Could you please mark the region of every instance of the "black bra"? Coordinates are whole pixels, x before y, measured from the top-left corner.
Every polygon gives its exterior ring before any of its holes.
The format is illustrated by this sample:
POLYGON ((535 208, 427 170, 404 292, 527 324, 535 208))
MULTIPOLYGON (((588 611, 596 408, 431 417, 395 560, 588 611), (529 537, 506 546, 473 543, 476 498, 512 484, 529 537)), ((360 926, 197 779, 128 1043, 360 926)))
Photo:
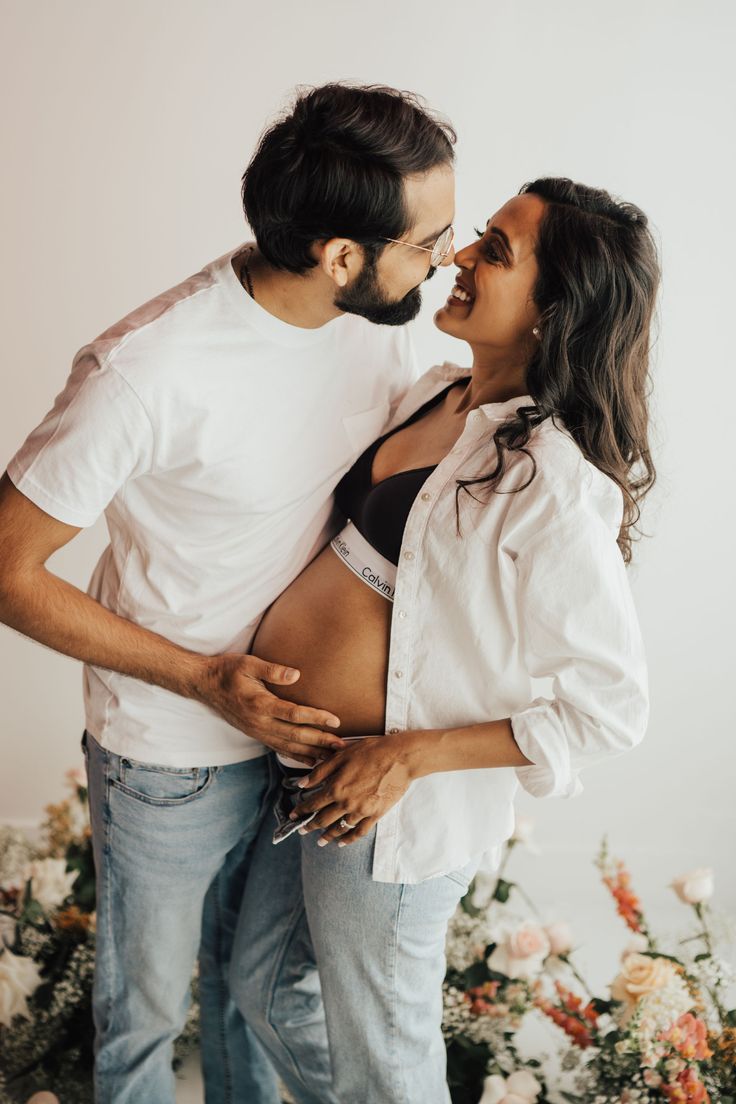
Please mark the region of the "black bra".
POLYGON ((430 410, 441 402, 451 388, 467 381, 461 378, 430 399, 404 422, 373 442, 355 462, 336 487, 335 500, 339 509, 356 527, 369 544, 386 559, 397 565, 405 527, 412 505, 423 484, 437 465, 395 473, 374 485, 372 481, 372 469, 375 456, 382 443, 395 433, 419 420, 430 410))

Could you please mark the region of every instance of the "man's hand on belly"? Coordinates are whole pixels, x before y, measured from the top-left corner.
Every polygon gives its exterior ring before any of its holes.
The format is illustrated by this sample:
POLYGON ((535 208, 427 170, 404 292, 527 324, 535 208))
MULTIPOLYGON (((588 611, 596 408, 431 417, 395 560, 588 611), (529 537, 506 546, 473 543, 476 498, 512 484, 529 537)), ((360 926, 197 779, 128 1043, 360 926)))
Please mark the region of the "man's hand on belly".
POLYGON ((337 728, 340 720, 329 712, 283 700, 267 689, 265 684, 290 685, 298 680, 299 672, 279 664, 265 661, 251 655, 225 654, 204 659, 202 675, 197 684, 195 696, 235 727, 281 754, 313 765, 324 758, 326 753, 344 748, 346 743, 336 735, 323 731, 322 727, 337 728))

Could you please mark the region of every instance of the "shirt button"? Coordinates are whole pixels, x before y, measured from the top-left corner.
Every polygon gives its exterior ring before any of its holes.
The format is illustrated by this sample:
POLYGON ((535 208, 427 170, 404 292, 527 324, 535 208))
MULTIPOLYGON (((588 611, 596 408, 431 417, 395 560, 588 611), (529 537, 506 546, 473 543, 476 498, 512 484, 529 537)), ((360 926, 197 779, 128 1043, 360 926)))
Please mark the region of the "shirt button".
POLYGON ((389 734, 397 734, 400 730, 396 727, 392 727, 388 730, 389 734))
POLYGON ((432 496, 429 492, 425 492, 421 494, 421 500, 426 502, 430 500, 432 496))
POLYGON ((407 551, 403 553, 404 559, 410 561, 414 559, 414 552, 412 551, 407 551))
POLYGON ((404 620, 407 616, 407 612, 403 610, 399 610, 398 615, 399 619, 404 620))
POLYGON ((401 679, 399 678, 403 678, 404 674, 405 673, 401 670, 396 670, 394 673, 395 677, 401 679))

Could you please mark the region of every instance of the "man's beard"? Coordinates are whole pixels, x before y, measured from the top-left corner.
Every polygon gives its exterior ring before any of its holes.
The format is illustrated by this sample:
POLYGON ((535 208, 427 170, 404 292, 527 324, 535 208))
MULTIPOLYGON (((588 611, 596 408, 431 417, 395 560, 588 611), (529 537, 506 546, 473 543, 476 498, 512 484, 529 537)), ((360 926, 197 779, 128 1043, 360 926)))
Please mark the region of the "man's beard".
MULTIPOLYGON (((344 289, 335 300, 335 305, 344 312, 361 316, 373 323, 398 326, 403 325, 416 317, 421 307, 421 292, 419 287, 414 288, 402 298, 397 301, 388 300, 379 287, 376 258, 367 254, 362 270, 351 286, 344 289)), ((430 268, 426 278, 429 279, 435 274, 436 268, 430 268)))

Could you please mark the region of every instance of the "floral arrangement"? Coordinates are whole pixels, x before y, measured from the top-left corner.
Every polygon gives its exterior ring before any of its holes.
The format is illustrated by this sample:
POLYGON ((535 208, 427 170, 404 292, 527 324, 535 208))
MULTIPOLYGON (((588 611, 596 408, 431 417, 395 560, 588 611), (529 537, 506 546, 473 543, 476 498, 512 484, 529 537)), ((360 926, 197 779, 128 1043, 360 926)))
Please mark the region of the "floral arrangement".
MULTIPOLYGON (((49 1104, 57 1098, 45 1090, 51 1089, 73 1104, 92 1102, 93 1031, 91 1005, 95 947, 95 884, 86 785, 82 771, 69 771, 66 777, 67 797, 58 804, 48 806, 38 846, 17 828, 0 828, 0 1104, 24 1104, 30 1095, 35 1104, 49 1104)), ((179 1060, 197 1040, 197 1007, 194 1001, 188 1028, 176 1046, 179 1060)))
MULTIPOLYGON (((595 863, 630 936, 606 997, 594 996, 573 961, 573 934, 566 920, 543 923, 533 902, 505 873, 512 854, 521 845, 534 851, 532 819, 518 815, 512 838, 506 843, 499 871, 478 874, 449 925, 443 1025, 448 1059, 448 1084, 455 1104, 736 1104, 736 1010, 728 1006, 733 973, 718 951, 709 901, 714 891, 713 871, 700 868, 670 883, 679 900, 692 910, 696 929, 679 942, 677 954, 660 951, 624 863, 611 858, 604 841, 595 863), (552 1055, 540 1052, 538 1040, 529 1048, 527 1027, 545 1025, 554 1042, 552 1055)), ((0 827, 0 1104, 58 1104, 56 1092, 64 1104, 92 1102, 92 1039, 91 995, 95 942, 95 886, 85 780, 80 772, 67 772, 67 798, 49 807, 38 846, 16 829, 0 827)), ((196 986, 189 1021, 177 1045, 178 1061, 199 1041, 196 986)))
POLYGON ((624 863, 611 859, 605 840, 595 861, 620 915, 632 934, 606 998, 594 996, 572 961, 572 932, 565 920, 543 925, 531 900, 503 875, 512 850, 520 843, 530 843, 531 820, 520 817, 505 850, 500 870, 494 877, 478 876, 451 923, 448 941, 448 970, 444 990, 444 1029, 448 1054, 448 1079, 454 1104, 644 1104, 736 1104, 736 1010, 728 1008, 728 989, 734 977, 730 966, 716 954, 709 902, 714 890, 713 871, 699 868, 670 883, 679 900, 693 909, 697 930, 680 941, 680 954, 660 952, 624 863), (557 1026, 559 1075, 551 1083, 549 1055, 521 1056, 521 1028, 540 1016, 557 1026), (513 911, 511 898, 521 897, 528 906, 524 915, 513 911))

